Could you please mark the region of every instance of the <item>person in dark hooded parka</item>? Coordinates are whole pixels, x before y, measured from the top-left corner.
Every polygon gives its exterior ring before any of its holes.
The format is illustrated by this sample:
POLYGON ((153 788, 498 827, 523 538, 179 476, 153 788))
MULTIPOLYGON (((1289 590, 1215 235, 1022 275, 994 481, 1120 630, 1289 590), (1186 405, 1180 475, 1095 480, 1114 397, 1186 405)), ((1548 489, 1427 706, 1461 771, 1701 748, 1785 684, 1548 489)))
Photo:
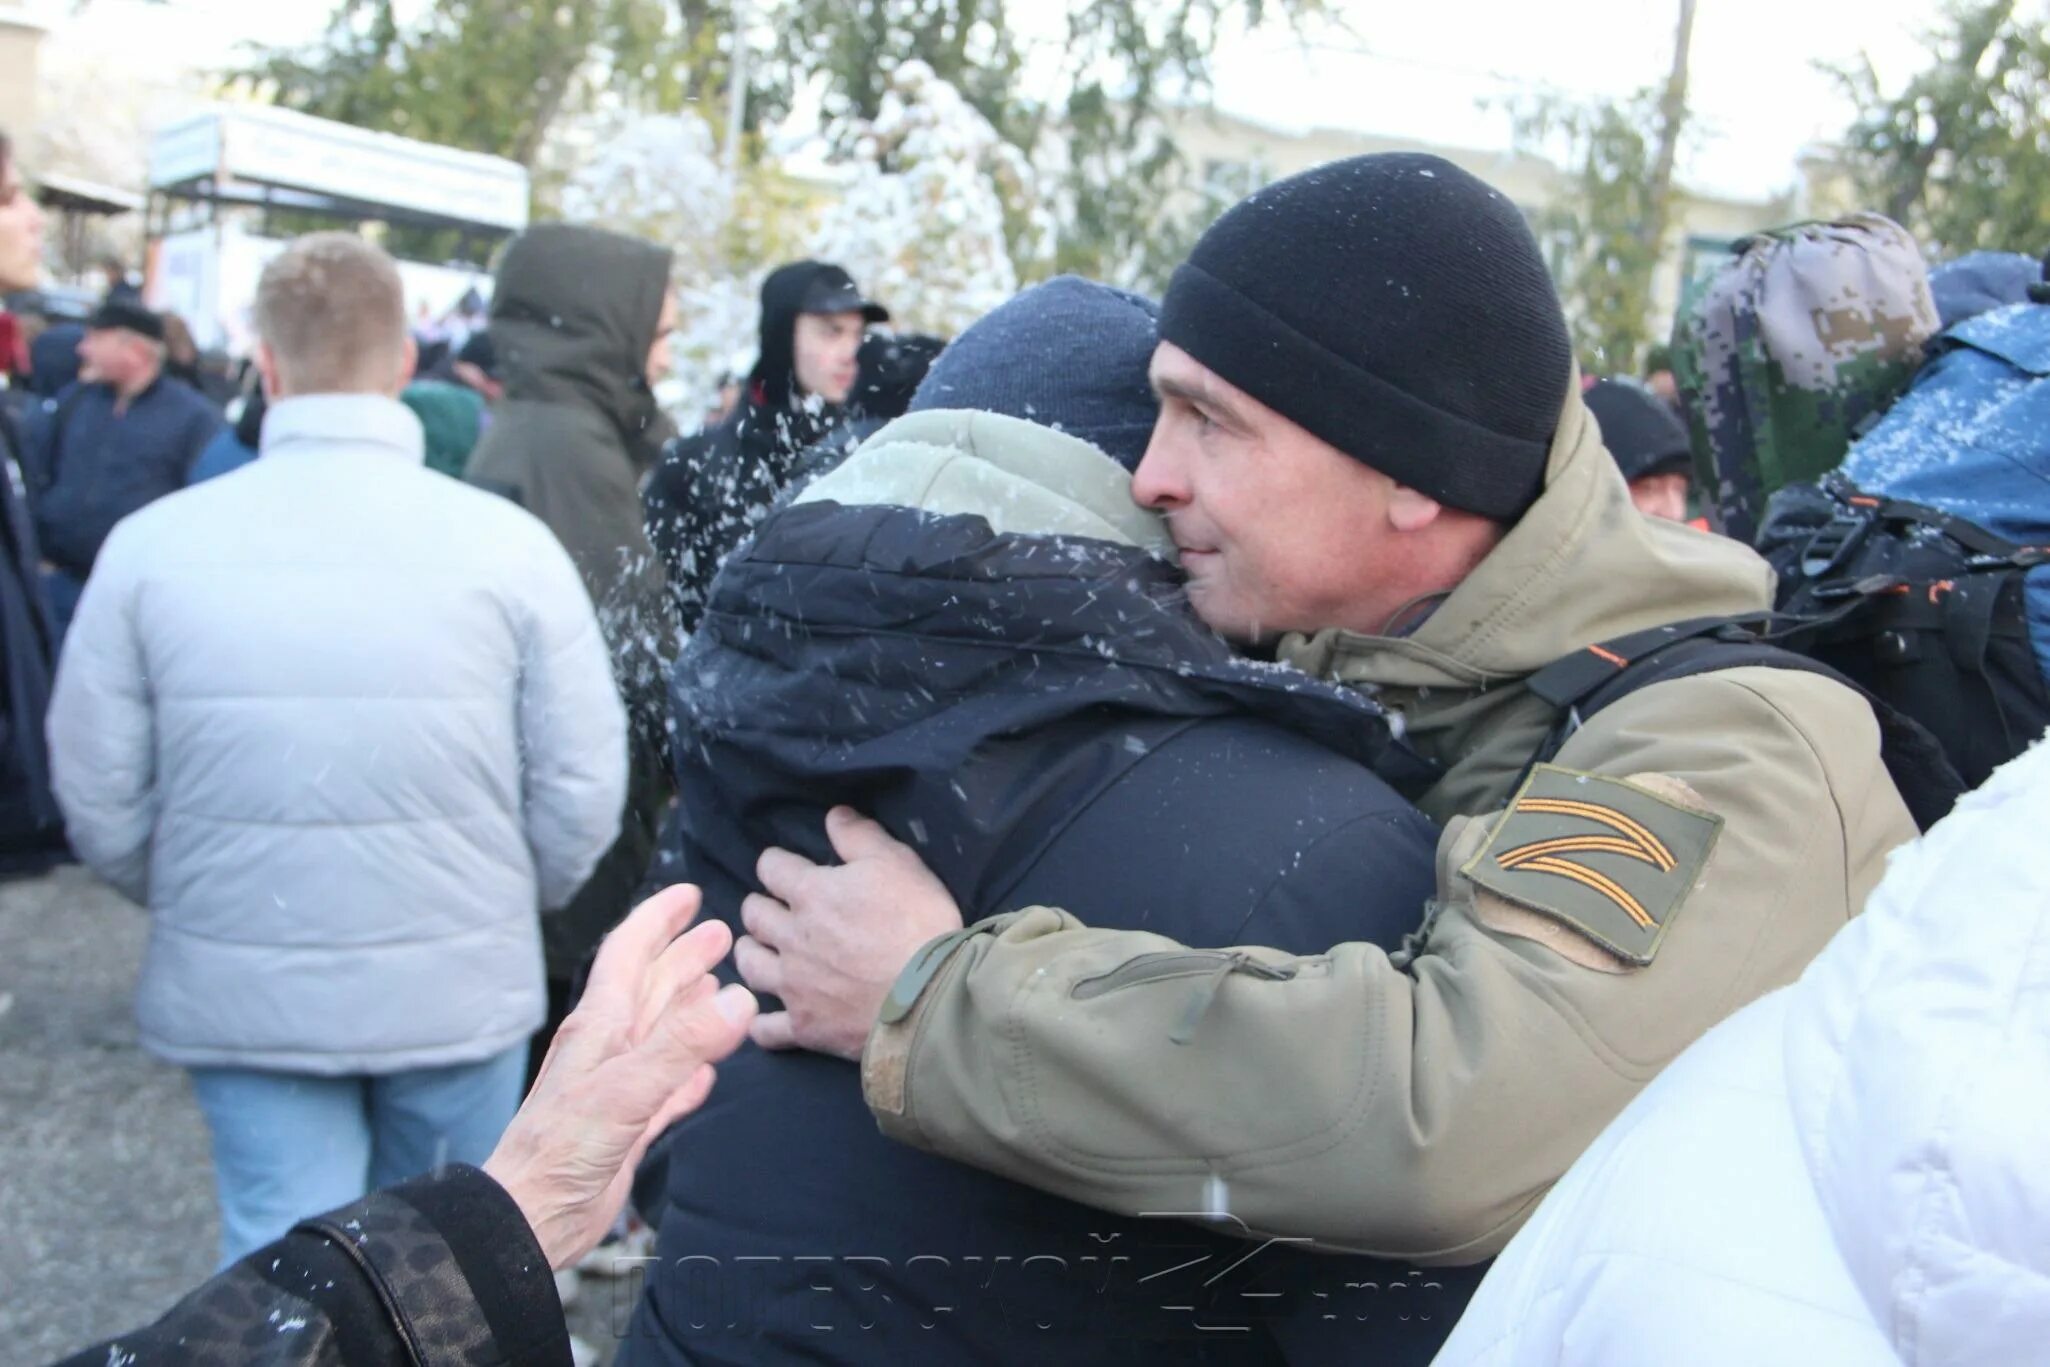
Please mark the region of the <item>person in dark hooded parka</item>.
POLYGON ((51 793, 49 759, 44 727, 53 681, 53 632, 40 587, 40 553, 23 494, 22 447, 10 416, 0 412, 0 876, 39 872, 68 857, 61 814, 51 793))
POLYGON ((801 456, 841 426, 859 379, 859 350, 866 325, 889 320, 888 310, 865 298, 840 266, 804 260, 772 270, 762 286, 758 358, 738 407, 722 424, 672 442, 645 491, 649 533, 661 551, 682 628, 695 631, 711 581, 721 563, 753 529, 793 479, 801 456))
POLYGON ((597 608, 628 709, 631 764, 628 797, 618 841, 570 905, 543 918, 552 1022, 561 1019, 580 968, 606 932, 624 916, 649 860, 665 795, 666 662, 674 643, 662 568, 643 532, 639 486, 670 432, 651 387, 668 365, 668 337, 675 319, 669 251, 628 237, 582 226, 549 223, 529 229, 509 246, 499 268, 489 330, 506 393, 465 468, 466 480, 512 499, 546 523, 570 553, 597 608))
MULTIPOLYGON (((51 791, 49 759, 44 727, 52 687, 54 635, 40 588, 40 551, 26 501, 23 462, 27 447, 8 412, 0 409, 0 875, 38 871, 67 856, 61 815, 51 791)), ((40 264, 43 217, 14 161, 9 137, 0 131, 0 295, 34 287, 40 264)))
MULTIPOLYGON (((771 515, 715 579, 703 624, 680 656, 674 680, 682 840, 660 867, 704 888, 706 914, 737 922, 760 850, 772 844, 824 856, 826 808, 853 802, 921 850, 974 918, 1069 898, 1093 915, 1205 945, 1262 943, 1310 951, 1349 936, 1398 947, 1432 888, 1435 828, 1380 775, 1419 777, 1381 710, 1363 696, 1235 653, 1192 616, 1163 520, 1132 503, 1129 483, 1157 413, 1145 376, 1157 339, 1150 301, 1066 276, 1028 290, 966 331, 934 364, 909 413, 771 515)), ((822 1363, 1427 1362, 1479 1275, 1267 1248, 1185 1222, 1123 1218, 1073 1204, 883 1138, 867 1111, 856 1065, 820 1055, 742 1048, 703 1110, 676 1127, 637 1183, 637 1204, 659 1224, 659 1251, 618 1360, 620 1367, 799 1360, 822 1363), (1410 1283, 1420 1315, 1400 1315, 1373 1290, 1410 1283)), ((1231 961, 1196 952, 1156 971, 1186 977, 1192 1026, 1231 961)))

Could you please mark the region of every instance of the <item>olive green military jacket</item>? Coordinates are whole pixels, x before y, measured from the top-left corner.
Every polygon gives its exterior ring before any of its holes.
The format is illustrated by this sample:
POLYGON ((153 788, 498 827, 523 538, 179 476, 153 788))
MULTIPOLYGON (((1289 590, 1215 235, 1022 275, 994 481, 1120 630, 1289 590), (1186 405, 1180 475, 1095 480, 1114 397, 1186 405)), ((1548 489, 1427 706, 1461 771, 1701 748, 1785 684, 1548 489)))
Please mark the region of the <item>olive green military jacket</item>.
POLYGON ((1330 632, 1284 642, 1284 658, 1307 671, 1374 691, 1446 773, 1420 804, 1443 823, 1436 896, 1400 954, 1355 942, 1304 958, 1255 947, 1196 952, 1149 932, 1093 930, 1069 911, 1036 907, 991 919, 923 950, 886 1004, 862 1060, 865 1095, 887 1134, 1055 1193, 1115 1211, 1223 1216, 1256 1233, 1417 1261, 1463 1263, 1493 1255, 1600 1130, 1679 1051, 1741 1005, 1793 979, 1878 882, 1887 852, 1917 832, 1881 761, 1878 728, 1861 698, 1816 674, 1751 666, 1650 685, 1599 711, 1525 787, 1522 775, 1556 715, 1522 685, 1531 671, 1588 645, 1686 618, 1760 611, 1771 603, 1770 570, 1742 545, 1638 515, 1576 391, 1559 426, 1541 499, 1419 629, 1401 639, 1330 632))

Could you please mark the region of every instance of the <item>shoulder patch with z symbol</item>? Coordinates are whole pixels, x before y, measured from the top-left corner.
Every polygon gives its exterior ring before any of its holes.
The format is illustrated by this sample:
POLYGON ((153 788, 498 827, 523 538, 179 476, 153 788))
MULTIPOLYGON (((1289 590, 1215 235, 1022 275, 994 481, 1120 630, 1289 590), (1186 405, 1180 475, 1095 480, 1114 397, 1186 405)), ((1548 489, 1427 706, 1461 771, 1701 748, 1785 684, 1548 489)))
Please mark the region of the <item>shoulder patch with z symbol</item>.
POLYGON ((1634 966, 1650 965, 1671 921, 1697 882, 1723 826, 1722 817, 1670 801, 1636 783, 1540 764, 1499 819, 1486 845, 1460 871, 1477 885, 1562 924, 1634 966))

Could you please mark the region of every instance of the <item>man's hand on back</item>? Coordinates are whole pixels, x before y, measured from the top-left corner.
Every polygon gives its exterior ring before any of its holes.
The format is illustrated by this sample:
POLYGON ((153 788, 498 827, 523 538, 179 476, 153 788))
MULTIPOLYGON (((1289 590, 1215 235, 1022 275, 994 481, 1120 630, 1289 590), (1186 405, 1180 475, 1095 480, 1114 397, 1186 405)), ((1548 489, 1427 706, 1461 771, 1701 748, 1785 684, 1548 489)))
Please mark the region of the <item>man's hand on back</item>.
POLYGON ((753 894, 742 905, 746 932, 736 948, 734 961, 750 988, 783 999, 785 1010, 758 1017, 753 1028, 754 1041, 766 1048, 799 1047, 859 1060, 869 1031, 896 977, 921 945, 963 927, 962 915, 950 894, 910 848, 893 839, 879 824, 843 806, 828 813, 825 830, 842 864, 824 867, 789 851, 773 848, 762 854, 756 870, 769 895, 753 894))

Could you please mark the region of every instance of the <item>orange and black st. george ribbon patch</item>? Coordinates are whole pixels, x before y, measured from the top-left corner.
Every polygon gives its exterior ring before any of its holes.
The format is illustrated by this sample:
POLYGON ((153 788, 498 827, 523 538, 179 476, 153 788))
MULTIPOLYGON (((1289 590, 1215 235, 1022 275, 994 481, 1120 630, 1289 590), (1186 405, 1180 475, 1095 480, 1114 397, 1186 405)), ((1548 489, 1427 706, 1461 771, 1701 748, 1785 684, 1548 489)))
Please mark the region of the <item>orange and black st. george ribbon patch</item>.
POLYGON ((1495 826, 1487 845, 1461 870, 1474 883, 1571 928, 1627 962, 1642 966, 1652 962, 1668 925, 1696 884, 1722 828, 1721 817, 1677 804, 1623 780, 1545 765, 1537 767, 1495 826))

